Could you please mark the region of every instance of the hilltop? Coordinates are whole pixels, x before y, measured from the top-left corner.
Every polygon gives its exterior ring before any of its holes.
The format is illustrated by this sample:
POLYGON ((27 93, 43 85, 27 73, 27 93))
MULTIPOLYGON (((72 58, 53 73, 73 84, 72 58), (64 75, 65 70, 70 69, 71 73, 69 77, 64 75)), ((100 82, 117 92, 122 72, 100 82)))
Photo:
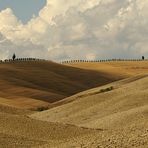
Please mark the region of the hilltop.
POLYGON ((87 69, 92 70, 98 71, 99 72, 103 72, 110 75, 110 77, 116 77, 114 76, 120 77, 118 76, 123 77, 130 77, 134 76, 138 74, 144 74, 148 72, 148 61, 146 60, 144 61, 115 61, 99 62, 79 62, 69 63, 63 64, 69 66, 70 66, 87 70, 87 69))

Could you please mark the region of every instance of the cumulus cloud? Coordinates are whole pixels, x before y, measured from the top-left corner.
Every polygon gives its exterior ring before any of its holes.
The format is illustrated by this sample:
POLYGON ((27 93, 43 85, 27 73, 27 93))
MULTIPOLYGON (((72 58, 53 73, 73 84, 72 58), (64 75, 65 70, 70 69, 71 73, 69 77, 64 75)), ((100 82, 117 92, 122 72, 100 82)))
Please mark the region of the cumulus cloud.
POLYGON ((0 12, 0 33, 2 37, 0 39, 0 49, 4 54, 0 58, 10 56, 13 52, 17 52, 19 56, 40 57, 54 60, 77 59, 87 59, 92 60, 96 59, 113 58, 138 58, 144 55, 148 56, 148 52, 147 45, 148 40, 147 36, 148 32, 148 18, 147 20, 148 14, 147 10, 148 8, 148 2, 144 0, 83 0, 47 0, 46 6, 40 11, 38 16, 33 18, 25 25, 14 15, 12 10, 8 8, 0 12))

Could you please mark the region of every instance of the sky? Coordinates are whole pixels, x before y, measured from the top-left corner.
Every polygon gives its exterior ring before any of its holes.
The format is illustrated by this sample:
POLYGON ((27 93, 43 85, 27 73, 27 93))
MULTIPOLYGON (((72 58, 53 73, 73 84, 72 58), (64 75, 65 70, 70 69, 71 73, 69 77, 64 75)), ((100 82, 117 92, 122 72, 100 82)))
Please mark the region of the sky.
POLYGON ((6 8, 10 8, 12 9, 14 14, 16 15, 16 17, 24 23, 27 23, 34 15, 37 16, 38 16, 39 11, 45 6, 46 2, 46 0, 0 0, 0 11, 6 9, 6 8))
POLYGON ((0 0, 0 59, 10 58, 14 52, 15 52, 18 57, 32 57, 43 58, 56 61, 79 59, 96 60, 101 59, 124 58, 140 58, 143 56, 148 57, 148 11, 148 0, 76 0, 24 0, 0 0))

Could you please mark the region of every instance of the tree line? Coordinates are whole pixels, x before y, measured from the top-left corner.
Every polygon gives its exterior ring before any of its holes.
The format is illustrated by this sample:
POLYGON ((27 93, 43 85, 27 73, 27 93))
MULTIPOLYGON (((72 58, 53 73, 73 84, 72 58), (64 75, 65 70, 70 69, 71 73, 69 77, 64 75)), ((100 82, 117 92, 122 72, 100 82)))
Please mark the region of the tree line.
POLYGON ((68 60, 60 62, 63 64, 66 63, 75 63, 88 62, 106 62, 119 61, 145 61, 143 60, 147 61, 148 59, 142 59, 144 58, 140 59, 113 59, 99 60, 68 60))
MULTIPOLYGON (((113 59, 99 60, 68 60, 60 62, 63 64, 68 63, 73 63, 88 62, 105 62, 120 61, 141 61, 148 60, 147 58, 146 60, 144 56, 143 55, 141 59, 113 59)), ((12 57, 12 59, 6 59, 3 61, 4 60, 0 60, 0 63, 5 63, 17 61, 47 61, 45 59, 31 58, 16 58, 15 52, 12 57)))
POLYGON ((44 59, 32 58, 17 58, 15 59, 10 59, 0 60, 0 63, 5 63, 17 61, 19 62, 20 61, 46 61, 44 59))

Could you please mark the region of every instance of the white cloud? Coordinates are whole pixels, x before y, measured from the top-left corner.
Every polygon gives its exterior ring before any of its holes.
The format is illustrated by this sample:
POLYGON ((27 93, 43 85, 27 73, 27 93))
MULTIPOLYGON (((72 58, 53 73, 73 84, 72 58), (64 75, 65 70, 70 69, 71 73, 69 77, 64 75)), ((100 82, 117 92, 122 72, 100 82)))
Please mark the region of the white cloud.
POLYGON ((148 40, 148 10, 148 1, 144 0, 84 0, 47 0, 47 4, 39 13, 39 17, 34 17, 25 25, 20 22, 13 13, 13 11, 9 8, 8 8, 0 12, 0 32, 3 36, 3 38, 0 42, 0 50, 5 53, 4 55, 10 54, 15 51, 22 56, 37 56, 41 57, 55 60, 70 59, 79 59, 77 58, 86 59, 111 58, 136 58, 140 57, 144 54, 148 56, 147 44, 148 40))
POLYGON ((95 60, 96 59, 96 55, 92 53, 88 54, 86 56, 87 61, 88 60, 95 60))

